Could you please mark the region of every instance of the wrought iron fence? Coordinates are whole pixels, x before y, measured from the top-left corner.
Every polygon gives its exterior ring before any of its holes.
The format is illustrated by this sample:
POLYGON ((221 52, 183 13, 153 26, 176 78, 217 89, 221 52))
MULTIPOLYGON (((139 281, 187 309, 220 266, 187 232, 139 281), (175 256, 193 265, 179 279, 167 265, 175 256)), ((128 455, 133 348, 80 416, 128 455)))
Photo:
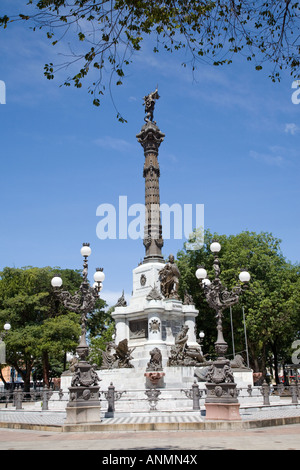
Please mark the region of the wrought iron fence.
MULTIPOLYGON (((137 410, 139 403, 143 402, 148 404, 148 411, 158 411, 163 409, 164 402, 170 401, 169 394, 173 392, 172 401, 174 405, 172 410, 169 411, 177 410, 176 405, 178 401, 185 410, 195 411, 199 411, 204 407, 206 395, 206 389, 200 388, 196 382, 188 389, 161 389, 155 388, 143 390, 138 390, 116 391, 112 383, 109 388, 109 392, 100 392, 107 400, 107 412, 113 414, 116 410, 125 409, 130 410, 132 403, 137 410), (116 405, 119 401, 123 403, 121 408, 121 403, 116 405), (158 402, 161 406, 157 410, 158 402), (144 392, 144 398, 141 397, 144 392)), ((270 406, 270 396, 286 397, 291 404, 297 404, 300 397, 300 386, 296 385, 285 386, 281 384, 277 386, 269 385, 265 382, 260 386, 255 386, 249 385, 246 387, 240 387, 236 388, 236 397, 243 397, 248 404, 270 406), (256 398, 255 404, 252 400, 256 398)), ((277 404, 282 403, 278 400, 277 404)))
MULTIPOLYGON (((107 390, 99 390, 99 399, 101 402, 101 409, 106 412, 106 417, 113 416, 116 411, 123 411, 127 412, 140 410, 144 412, 161 411, 176 411, 180 410, 191 411, 201 411, 205 404, 206 388, 200 388, 196 381, 190 388, 175 389, 163 388, 155 388, 128 390, 116 390, 112 382, 107 390), (172 404, 172 410, 170 407, 170 401, 172 404)), ((64 409, 69 400, 69 396, 68 392, 60 390, 56 391, 46 388, 26 392, 20 388, 13 390, 8 390, 0 389, 0 406, 3 408, 13 407, 17 410, 26 409, 26 404, 39 402, 42 410, 49 410, 49 402, 51 405, 51 409, 64 409)), ((270 385, 265 382, 260 386, 237 387, 236 392, 237 397, 243 397, 250 405, 254 398, 262 397, 256 404, 266 406, 270 406, 270 397, 275 396, 282 398, 286 398, 288 403, 294 404, 298 404, 300 396, 300 385, 296 384, 288 386, 282 384, 278 385, 270 385)))
POLYGON ((49 410, 49 401, 52 396, 56 394, 58 400, 63 400, 64 394, 62 390, 55 392, 50 389, 45 387, 38 390, 25 391, 21 388, 17 388, 13 390, 6 390, 4 389, 0 390, 0 404, 4 404, 6 409, 10 405, 14 406, 17 409, 23 409, 22 405, 26 403, 41 402, 41 406, 42 410, 49 410))

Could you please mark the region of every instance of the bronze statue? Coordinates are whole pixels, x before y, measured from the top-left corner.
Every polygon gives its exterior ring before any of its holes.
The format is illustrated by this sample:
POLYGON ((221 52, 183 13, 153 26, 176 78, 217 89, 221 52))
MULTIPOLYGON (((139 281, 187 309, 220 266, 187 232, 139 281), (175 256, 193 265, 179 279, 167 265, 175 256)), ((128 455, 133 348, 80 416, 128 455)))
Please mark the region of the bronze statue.
POLYGON ((144 119, 146 122, 153 121, 153 116, 155 104, 155 101, 161 97, 158 94, 158 89, 156 86, 156 90, 148 95, 147 94, 144 98, 144 103, 146 116, 144 119))
POLYGON ((187 325, 183 325, 181 330, 178 334, 175 339, 175 346, 177 349, 178 353, 183 354, 185 353, 187 347, 188 335, 188 331, 189 329, 187 325))
POLYGON ((134 358, 131 355, 135 348, 129 349, 128 346, 128 341, 129 340, 125 339, 121 341, 120 341, 116 349, 116 354, 118 358, 119 362, 119 368, 131 368, 135 367, 129 361, 134 358))
POLYGON ((238 355, 235 355, 234 359, 230 361, 230 364, 231 368, 247 368, 245 364, 244 363, 243 357, 241 355, 237 354, 238 355))
POLYGON ((125 307, 127 306, 127 302, 126 302, 124 294, 124 290, 123 289, 121 297, 118 300, 115 306, 113 307, 125 307))
POLYGON ((154 349, 149 352, 151 353, 149 353, 151 357, 149 362, 148 362, 146 371, 161 371, 162 369, 162 356, 161 352, 159 348, 155 347, 154 349))
POLYGON ((149 293, 146 298, 146 299, 150 301, 151 300, 160 300, 163 298, 155 285, 154 286, 149 293))
POLYGON ((187 290, 185 290, 184 297, 183 305, 194 305, 194 301, 192 295, 189 294, 187 290))
POLYGON ((103 360, 102 364, 101 369, 126 368, 131 368, 135 367, 129 361, 134 358, 131 355, 135 348, 129 349, 128 346, 128 340, 124 339, 118 343, 118 345, 111 341, 106 344, 106 350, 102 352, 102 356, 103 360), (116 352, 111 352, 114 350, 116 352))
POLYGON ((168 363, 169 366, 199 366, 199 364, 205 363, 205 357, 202 353, 200 348, 196 346, 191 347, 187 345, 188 339, 188 329, 189 329, 187 325, 183 325, 180 332, 177 335, 175 339, 175 345, 171 347, 168 363))
POLYGON ((179 283, 180 273, 177 266, 174 262, 174 256, 169 254, 169 260, 163 268, 159 272, 159 278, 161 285, 161 291, 164 297, 167 298, 179 299, 178 291, 179 283))
POLYGON ((111 351, 115 350, 116 345, 115 345, 113 341, 109 341, 111 342, 106 343, 106 347, 105 351, 102 351, 102 364, 101 369, 110 369, 117 368, 118 366, 118 360, 116 355, 111 351))

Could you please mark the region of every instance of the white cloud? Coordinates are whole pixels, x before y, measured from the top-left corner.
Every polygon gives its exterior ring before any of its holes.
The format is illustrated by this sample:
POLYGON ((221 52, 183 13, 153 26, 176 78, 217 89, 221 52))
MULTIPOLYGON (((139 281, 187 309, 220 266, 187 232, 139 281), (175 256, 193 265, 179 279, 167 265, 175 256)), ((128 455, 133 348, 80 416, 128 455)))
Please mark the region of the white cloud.
POLYGON ((292 134, 290 135, 295 135, 296 133, 300 131, 300 126, 298 126, 294 123, 287 123, 285 126, 285 133, 292 134))
POLYGON ((271 153, 261 153, 254 151, 251 150, 249 153, 250 157, 258 161, 262 162, 271 166, 281 166, 284 162, 284 158, 280 155, 273 153, 271 148, 271 153))
POLYGON ((105 136, 105 137, 94 140, 94 143, 97 145, 107 149, 112 149, 118 151, 128 151, 128 150, 132 151, 135 147, 133 144, 123 139, 107 136, 105 136))

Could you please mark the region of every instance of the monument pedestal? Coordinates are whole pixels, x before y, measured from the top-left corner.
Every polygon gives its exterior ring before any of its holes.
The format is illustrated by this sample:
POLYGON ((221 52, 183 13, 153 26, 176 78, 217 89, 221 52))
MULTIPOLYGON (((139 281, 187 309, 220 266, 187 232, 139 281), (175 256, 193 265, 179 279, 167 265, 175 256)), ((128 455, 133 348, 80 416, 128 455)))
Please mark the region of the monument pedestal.
POLYGON ((92 365, 82 358, 86 353, 87 349, 85 345, 85 335, 81 340, 80 346, 77 348, 77 352, 81 353, 81 359, 74 367, 75 371, 71 378, 71 385, 69 388, 69 401, 66 407, 66 412, 67 414, 65 424, 80 424, 97 423, 101 422, 100 413, 101 408, 100 403, 99 386, 98 384, 99 378, 92 365))
POLYGON ((64 424, 69 425, 86 424, 97 423, 101 422, 100 412, 101 410, 100 406, 85 406, 79 407, 81 406, 72 407, 66 406, 66 419, 64 424))
POLYGON ((233 421, 242 420, 239 412, 240 404, 238 403, 205 403, 206 413, 206 420, 216 420, 220 421, 224 420, 233 421))
POLYGON ((81 386, 70 386, 69 389, 69 401, 66 407, 66 412, 67 414, 65 424, 74 424, 97 423, 101 422, 100 413, 101 409, 99 397, 99 386, 91 386, 87 387, 81 386))
POLYGON ((208 382, 205 383, 207 393, 205 401, 206 415, 206 419, 223 420, 240 420, 239 408, 240 406, 237 396, 238 394, 236 389, 237 385, 234 380, 233 372, 230 367, 230 361, 220 356, 210 367, 208 374, 208 382))
POLYGON ((194 305, 184 305, 182 301, 174 298, 165 298, 161 295, 160 290, 159 271, 164 267, 164 263, 154 262, 149 262, 139 266, 133 270, 133 292, 129 305, 116 307, 112 315, 116 325, 116 336, 114 340, 116 344, 125 339, 128 339, 128 346, 132 351, 131 356, 134 358, 130 361, 135 368, 146 368, 149 358, 150 352, 156 347, 160 349, 162 356, 162 364, 163 368, 167 366, 170 350, 174 344, 176 336, 180 331, 183 325, 188 326, 188 346, 200 348, 195 335, 195 320, 199 312, 194 305))

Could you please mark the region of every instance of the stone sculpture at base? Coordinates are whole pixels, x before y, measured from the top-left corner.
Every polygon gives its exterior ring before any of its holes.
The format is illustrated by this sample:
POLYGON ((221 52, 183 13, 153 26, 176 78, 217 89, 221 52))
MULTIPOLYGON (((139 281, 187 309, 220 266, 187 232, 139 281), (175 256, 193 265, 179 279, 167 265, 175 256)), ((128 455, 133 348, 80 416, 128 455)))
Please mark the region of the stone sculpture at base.
POLYGON ((148 362, 146 371, 161 371, 163 370, 162 365, 162 355, 160 350, 158 349, 160 348, 155 347, 151 352, 150 350, 150 355, 151 357, 149 362, 148 362))
POLYGON ((134 350, 134 348, 129 349, 128 344, 128 340, 125 338, 116 345, 114 342, 108 342, 106 345, 106 350, 102 352, 102 357, 103 361, 102 364, 101 369, 128 368, 134 367, 130 361, 134 358, 130 355, 134 350))
POLYGON ((146 388, 157 387, 163 387, 164 385, 162 378, 166 375, 163 371, 162 362, 162 355, 160 349, 156 347, 150 351, 150 360, 147 365, 146 371, 144 375, 146 378, 146 388))
POLYGON ((187 325, 183 325, 180 332, 177 335, 175 339, 175 345, 171 347, 170 355, 168 362, 168 366, 199 366, 200 364, 206 362, 199 345, 192 347, 188 345, 188 332, 189 328, 187 325))

